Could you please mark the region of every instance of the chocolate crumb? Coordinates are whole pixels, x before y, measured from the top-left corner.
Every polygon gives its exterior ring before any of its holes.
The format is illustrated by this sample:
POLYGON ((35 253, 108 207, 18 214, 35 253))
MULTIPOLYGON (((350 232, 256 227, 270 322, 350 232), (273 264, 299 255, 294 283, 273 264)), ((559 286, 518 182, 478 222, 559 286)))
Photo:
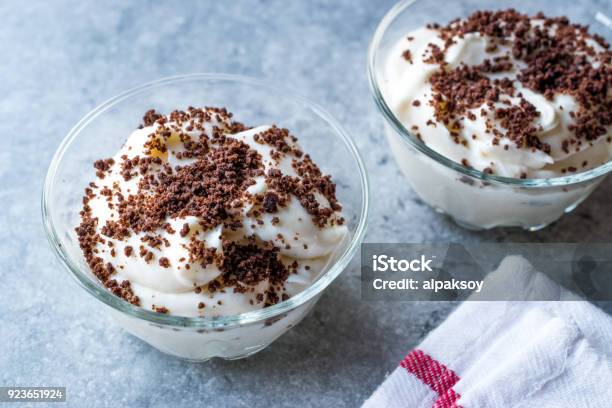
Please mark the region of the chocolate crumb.
POLYGON ((169 313, 169 309, 165 307, 161 306, 158 306, 152 305, 152 308, 155 312, 163 314, 167 314, 169 313))
POLYGON ((181 237, 185 237, 189 234, 190 230, 189 224, 188 223, 184 223, 179 233, 181 237))
POLYGON ((413 63, 412 58, 412 56, 410 50, 407 50, 402 53, 403 58, 411 64, 413 63))

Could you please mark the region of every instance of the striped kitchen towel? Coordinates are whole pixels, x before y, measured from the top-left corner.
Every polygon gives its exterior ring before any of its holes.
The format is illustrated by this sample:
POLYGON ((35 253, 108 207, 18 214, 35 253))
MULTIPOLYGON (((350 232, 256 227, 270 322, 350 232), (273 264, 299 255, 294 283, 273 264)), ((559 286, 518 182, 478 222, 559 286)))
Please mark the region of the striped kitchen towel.
MULTIPOLYGON (((590 303, 580 300, 549 302, 527 301, 468 301, 461 305, 415 349, 408 354, 369 399, 364 404, 365 408, 379 407, 440 408, 507 408, 612 407, 612 318, 590 303)), ((534 270, 530 263, 520 256, 506 257, 499 269, 491 274, 511 273, 515 287, 528 287, 532 285, 547 285, 560 291, 562 299, 572 299, 572 294, 534 270), (524 280, 516 286, 516 279, 524 280)))

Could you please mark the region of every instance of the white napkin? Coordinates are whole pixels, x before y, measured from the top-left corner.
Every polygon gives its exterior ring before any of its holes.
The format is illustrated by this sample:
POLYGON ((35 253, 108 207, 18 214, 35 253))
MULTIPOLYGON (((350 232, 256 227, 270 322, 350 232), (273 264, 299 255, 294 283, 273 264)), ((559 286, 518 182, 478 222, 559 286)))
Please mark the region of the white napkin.
MULTIPOLYGON (((441 326, 431 332, 417 349, 412 351, 364 404, 365 408, 380 407, 489 408, 506 407, 553 408, 612 407, 612 318, 596 307, 585 301, 538 302, 534 301, 467 301, 458 307, 441 326)), ((559 293, 561 299, 573 299, 574 295, 534 269, 528 261, 519 256, 508 256, 497 270, 488 275, 485 281, 508 282, 507 290, 527 294, 540 292, 559 293)))

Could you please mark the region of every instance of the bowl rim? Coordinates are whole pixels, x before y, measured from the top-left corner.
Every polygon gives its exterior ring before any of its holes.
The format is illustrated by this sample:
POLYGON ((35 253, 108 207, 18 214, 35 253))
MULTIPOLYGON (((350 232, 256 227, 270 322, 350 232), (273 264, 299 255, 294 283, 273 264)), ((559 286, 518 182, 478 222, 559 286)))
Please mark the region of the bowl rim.
POLYGON ((369 181, 364 161, 352 138, 334 117, 318 104, 288 88, 271 84, 255 78, 240 75, 219 73, 194 73, 163 78, 134 87, 107 100, 96 107, 78 121, 61 142, 52 159, 45 177, 41 199, 42 218, 47 238, 56 255, 76 282, 96 299, 116 310, 132 317, 144 320, 154 324, 177 327, 204 328, 227 328, 259 322, 286 313, 303 304, 322 292, 346 267, 354 256, 365 234, 369 210, 369 181), (162 87, 166 85, 190 81, 200 81, 233 82, 266 89, 283 94, 293 101, 306 106, 315 114, 325 121, 337 137, 341 139, 358 166, 361 191, 362 206, 356 227, 347 246, 336 262, 311 285, 293 297, 269 307, 234 315, 207 317, 192 317, 168 315, 146 310, 114 295, 99 283, 86 276, 66 252, 60 242, 51 216, 49 198, 59 165, 68 147, 84 128, 100 115, 120 102, 154 88, 162 87))
POLYGON ((488 174, 478 170, 466 167, 461 164, 450 159, 432 149, 423 143, 413 134, 402 123, 395 115, 384 99, 382 92, 378 83, 377 68, 377 58, 381 42, 388 28, 403 11, 420 0, 400 0, 386 13, 378 25, 368 47, 367 56, 367 75, 370 90, 376 106, 389 125, 401 136, 402 140, 418 151, 442 165, 463 175, 478 179, 492 184, 518 186, 524 188, 563 187, 592 180, 605 175, 612 170, 612 160, 590 170, 569 175, 550 178, 531 178, 521 179, 488 174))

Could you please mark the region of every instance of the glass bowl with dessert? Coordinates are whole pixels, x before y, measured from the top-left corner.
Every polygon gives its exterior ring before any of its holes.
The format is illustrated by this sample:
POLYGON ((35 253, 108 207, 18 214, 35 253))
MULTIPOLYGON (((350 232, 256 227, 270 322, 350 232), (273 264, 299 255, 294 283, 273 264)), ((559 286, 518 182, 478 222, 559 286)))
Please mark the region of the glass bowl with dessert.
POLYGON ((109 100, 90 112, 71 130, 58 149, 49 168, 42 197, 43 218, 50 243, 72 277, 106 309, 123 328, 166 353, 194 361, 204 361, 213 357, 239 359, 261 350, 302 320, 331 282, 347 267, 364 235, 368 209, 368 183, 363 162, 351 138, 331 115, 319 106, 289 90, 246 77, 217 74, 195 74, 164 79, 135 88, 109 100))
POLYGON ((564 1, 547 3, 544 12, 540 11, 542 4, 520 0, 500 2, 471 0, 445 3, 443 8, 433 2, 407 0, 399 2, 385 16, 376 30, 368 54, 369 83, 375 102, 385 121, 384 132, 397 163, 416 194, 438 211, 449 215, 460 225, 473 229, 486 229, 502 226, 516 226, 531 230, 543 228, 580 204, 598 185, 612 169, 612 109, 610 31, 600 10, 583 9, 574 2, 564 1))

